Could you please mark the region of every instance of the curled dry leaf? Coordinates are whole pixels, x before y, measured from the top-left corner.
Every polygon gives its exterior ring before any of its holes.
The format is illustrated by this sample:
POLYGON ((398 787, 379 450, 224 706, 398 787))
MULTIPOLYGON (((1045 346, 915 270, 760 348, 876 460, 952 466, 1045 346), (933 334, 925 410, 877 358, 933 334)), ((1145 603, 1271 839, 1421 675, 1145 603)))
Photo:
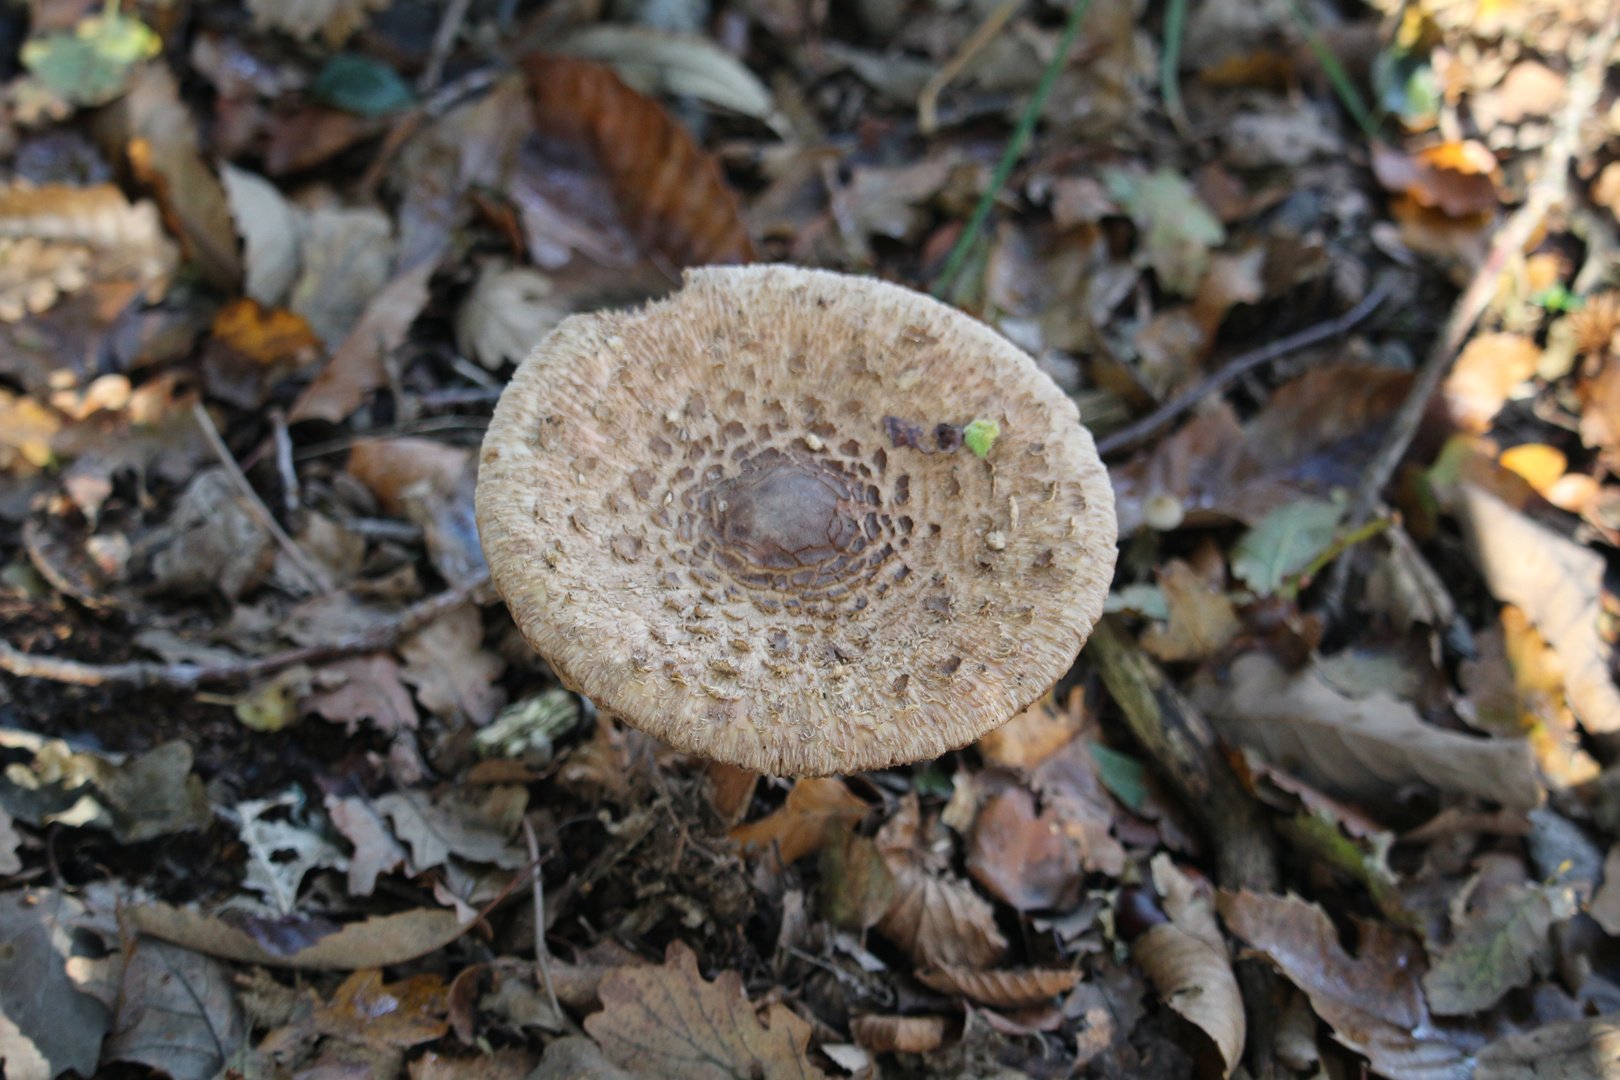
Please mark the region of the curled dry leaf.
POLYGON ((1594 734, 1620 731, 1620 694, 1609 672, 1610 649, 1599 632, 1605 562, 1600 555, 1532 521, 1486 490, 1466 483, 1462 487, 1463 522, 1473 555, 1496 598, 1521 608, 1564 664, 1567 700, 1584 728, 1594 734))
POLYGON ((996 925, 994 907, 965 884, 931 872, 919 822, 920 815, 915 794, 902 799, 901 808, 880 831, 876 842, 895 880, 895 901, 877 925, 877 930, 907 952, 918 966, 953 965, 974 968, 989 966, 1005 952, 1008 944, 996 925))
POLYGON ((1220 892, 1217 908, 1229 929, 1268 960, 1309 996, 1313 1009, 1331 1026, 1338 1041, 1369 1058, 1373 1070, 1393 1080, 1467 1080, 1472 1070, 1461 1051, 1440 1038, 1430 1020, 1418 981, 1423 962, 1416 943, 1400 931, 1380 923, 1362 923, 1358 956, 1350 957, 1340 944, 1338 931, 1321 907, 1295 897, 1244 892, 1220 892))
POLYGON ((600 1043, 608 1059, 630 1072, 676 1080, 819 1080, 825 1076, 806 1056, 812 1028, 784 1005, 772 1004, 763 1026, 743 992, 742 977, 734 971, 723 971, 712 983, 702 979, 693 951, 678 941, 670 944, 663 967, 623 967, 605 977, 599 991, 605 1009, 585 1019, 586 1031, 600 1043))
POLYGON ((670 33, 644 26, 595 24, 568 36, 561 49, 571 55, 609 63, 625 82, 641 93, 693 98, 758 119, 765 119, 774 109, 771 93, 750 69, 720 45, 701 36, 670 33))
POLYGON ((948 965, 939 965, 916 971, 918 981, 939 992, 968 998, 983 1004, 1002 1009, 1020 1009, 1044 1003, 1053 997, 1071 990, 1079 981, 1080 973, 1074 970, 1038 969, 987 971, 948 965))
POLYGON ((681 265, 751 261, 753 252, 735 193, 729 188, 718 165, 658 103, 631 89, 606 66, 573 57, 537 54, 525 61, 525 71, 534 95, 537 126, 543 134, 573 142, 594 154, 611 188, 620 215, 642 249, 681 265))
POLYGON ((1478 738, 1426 724, 1413 706, 1383 691, 1354 699, 1337 690, 1315 667, 1291 674, 1269 655, 1252 652, 1234 662, 1226 686, 1200 685, 1193 697, 1224 736, 1238 744, 1263 750, 1274 763, 1300 771, 1309 782, 1337 796, 1375 800, 1385 797, 1404 784, 1425 782, 1445 792, 1471 795, 1521 810, 1539 805, 1541 793, 1528 743, 1520 739, 1478 738))
POLYGON ((238 1051, 247 1033, 247 1024, 236 998, 230 971, 215 958, 150 937, 137 941, 124 970, 116 1024, 103 1049, 103 1061, 131 1061, 148 1065, 178 1080, 213 1080, 238 1051))
POLYGON ((1247 1032, 1244 1006, 1225 940, 1215 919, 1213 891, 1206 880, 1193 878, 1176 867, 1167 854, 1159 853, 1152 861, 1153 876, 1169 921, 1151 927, 1132 943, 1132 957, 1139 963, 1167 1005, 1207 1034, 1220 1054, 1224 1076, 1230 1076, 1242 1056, 1247 1032))
POLYGON ((462 922, 453 911, 423 908, 342 925, 315 920, 298 920, 296 933, 280 934, 281 925, 272 923, 265 927, 270 933, 254 933, 212 915, 159 903, 126 908, 126 914, 133 929, 225 959, 306 970, 382 967, 401 963, 444 947, 471 927, 472 921, 462 922))
POLYGON ((737 827, 731 831, 731 838, 740 844, 746 853, 762 854, 774 851, 784 866, 821 849, 835 825, 841 823, 848 828, 861 820, 871 807, 853 794, 841 781, 834 778, 806 778, 796 781, 782 807, 759 821, 737 827))
POLYGON ((1432 965, 1422 981, 1432 1012, 1442 1016, 1465 1015, 1490 1008, 1512 988, 1528 984, 1538 967, 1545 967, 1550 959, 1549 932, 1554 924, 1572 917, 1578 905, 1571 887, 1531 884, 1507 888, 1491 897, 1482 910, 1454 922, 1452 940, 1433 957, 1432 965))
POLYGON ((940 1046, 944 1039, 946 1020, 940 1016, 858 1016, 850 1020, 851 1035, 858 1046, 875 1053, 892 1052, 926 1053, 940 1046))
POLYGON ((1613 1015, 1554 1023, 1504 1037, 1488 1045, 1478 1054, 1475 1080, 1607 1080, 1620 1070, 1620 1023, 1613 1015))

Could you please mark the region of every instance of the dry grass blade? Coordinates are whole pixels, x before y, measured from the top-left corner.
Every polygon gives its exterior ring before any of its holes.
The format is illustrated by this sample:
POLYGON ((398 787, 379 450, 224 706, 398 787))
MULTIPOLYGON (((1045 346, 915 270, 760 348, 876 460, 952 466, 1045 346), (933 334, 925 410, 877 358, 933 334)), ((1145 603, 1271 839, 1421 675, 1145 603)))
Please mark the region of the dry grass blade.
POLYGON ((576 143, 591 151, 606 177, 621 217, 644 251, 679 265, 749 262, 754 254, 735 193, 728 186, 715 159, 705 153, 661 105, 629 87, 605 65, 566 56, 539 54, 527 58, 524 68, 533 93, 536 122, 542 134, 576 143))
POLYGON ((917 980, 942 993, 963 996, 983 1004, 1002 1009, 1020 1009, 1040 1004, 1052 997, 1072 989, 1079 982, 1080 972, 1071 970, 1033 969, 1006 971, 979 971, 948 965, 940 965, 916 972, 917 980))

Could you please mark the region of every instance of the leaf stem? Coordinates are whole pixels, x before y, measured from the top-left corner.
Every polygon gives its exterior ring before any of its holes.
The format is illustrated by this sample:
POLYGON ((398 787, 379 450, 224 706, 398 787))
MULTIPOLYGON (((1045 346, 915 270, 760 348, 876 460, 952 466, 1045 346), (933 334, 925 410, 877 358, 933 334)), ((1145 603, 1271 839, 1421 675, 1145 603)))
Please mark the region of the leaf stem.
POLYGON ((1091 0, 1075 0, 1059 44, 1025 107, 1005 148, 990 182, 950 253, 931 290, 935 298, 943 298, 953 285, 992 211, 996 200, 1026 148, 1046 102, 1077 36, 1091 0))
POLYGON ((1165 15, 1163 44, 1160 61, 1160 88, 1163 107, 1172 124, 1179 133, 1186 134, 1188 125, 1179 87, 1179 66, 1185 30, 1188 0, 1169 0, 1165 15))

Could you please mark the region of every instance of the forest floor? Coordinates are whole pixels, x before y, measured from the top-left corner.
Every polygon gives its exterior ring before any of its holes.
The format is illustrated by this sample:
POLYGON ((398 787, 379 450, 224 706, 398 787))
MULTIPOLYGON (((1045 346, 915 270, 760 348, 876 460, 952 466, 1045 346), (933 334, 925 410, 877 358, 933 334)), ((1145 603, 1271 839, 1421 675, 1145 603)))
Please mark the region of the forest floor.
POLYGON ((488 1078, 1143 1077, 1599 1078, 1620 1065, 1620 696, 1614 677, 1620 464, 1620 1, 1588 0, 837 0, 35 0, 0 7, 0 1074, 6 1077, 488 1078), (800 782, 752 776, 673 752, 562 688, 493 595, 472 518, 475 448, 512 366, 562 317, 667 295, 686 264, 775 260, 878 276, 936 294, 1001 330, 1075 399, 1108 464, 1118 500, 1121 550, 1107 617, 1054 693, 975 745, 911 767, 800 782))

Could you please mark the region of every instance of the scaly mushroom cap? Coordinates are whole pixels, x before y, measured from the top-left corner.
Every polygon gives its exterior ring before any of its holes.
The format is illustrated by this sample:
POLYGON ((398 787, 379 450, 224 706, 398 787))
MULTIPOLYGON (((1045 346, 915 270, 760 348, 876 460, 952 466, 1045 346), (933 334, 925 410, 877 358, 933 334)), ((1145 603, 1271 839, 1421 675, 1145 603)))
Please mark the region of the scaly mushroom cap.
POLYGON ((637 312, 572 316, 522 363, 497 406, 483 446, 476 515, 491 574, 525 637, 567 683, 606 710, 683 750, 770 775, 816 775, 876 768, 933 757, 981 737, 1041 696, 1070 666, 1102 610, 1114 567, 1116 530, 1111 485, 1073 403, 1019 350, 982 324, 921 294, 875 280, 777 265, 691 270, 680 293, 637 312), (995 420, 1001 431, 983 459, 961 441, 962 426, 995 420))

